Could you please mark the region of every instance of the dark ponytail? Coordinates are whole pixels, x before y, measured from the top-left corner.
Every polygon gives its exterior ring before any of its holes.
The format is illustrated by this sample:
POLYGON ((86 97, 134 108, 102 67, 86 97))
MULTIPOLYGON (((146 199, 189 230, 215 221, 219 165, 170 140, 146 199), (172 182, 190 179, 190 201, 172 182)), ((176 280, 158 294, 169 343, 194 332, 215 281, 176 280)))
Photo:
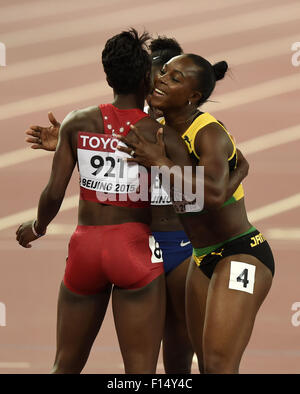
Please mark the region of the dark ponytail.
POLYGON ((215 75, 216 81, 223 79, 228 69, 228 65, 226 61, 222 61, 215 63, 213 66, 214 71, 215 75))

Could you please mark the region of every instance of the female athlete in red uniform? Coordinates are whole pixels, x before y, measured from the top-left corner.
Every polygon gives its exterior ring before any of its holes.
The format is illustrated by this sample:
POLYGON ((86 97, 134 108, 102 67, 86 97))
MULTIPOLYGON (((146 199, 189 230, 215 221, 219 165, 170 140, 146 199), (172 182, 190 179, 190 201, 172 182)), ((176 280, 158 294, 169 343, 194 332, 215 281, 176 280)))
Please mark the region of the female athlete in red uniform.
MULTIPOLYGON (((58 212, 74 168, 77 162, 80 175, 80 196, 77 228, 71 238, 64 279, 61 285, 58 304, 57 339, 57 352, 52 373, 79 373, 84 366, 95 338, 101 326, 112 290, 112 302, 116 328, 126 373, 155 373, 164 326, 165 312, 165 284, 161 254, 150 231, 149 224, 151 220, 150 201, 136 201, 129 197, 142 187, 137 165, 126 164, 116 149, 115 133, 129 134, 131 124, 137 124, 148 141, 155 141, 155 132, 160 128, 159 124, 142 111, 145 97, 149 93, 151 60, 143 45, 149 37, 145 34, 140 37, 133 28, 108 40, 102 53, 102 61, 108 82, 114 92, 114 103, 92 107, 70 113, 64 120, 60 128, 58 145, 54 157, 50 179, 40 198, 37 219, 20 225, 17 231, 17 240, 24 248, 31 247, 30 243, 45 233, 48 225, 58 212)), ((166 126, 165 139, 169 156, 181 166, 192 165, 184 144, 180 139, 174 139, 172 131, 166 126)))
MULTIPOLYGON (((151 105, 163 112, 165 122, 183 138, 195 163, 204 167, 204 210, 201 211, 191 204, 182 204, 180 217, 186 232, 193 245, 193 260, 190 265, 187 280, 186 304, 188 329, 195 350, 197 354, 200 371, 207 373, 238 373, 240 361, 251 335, 256 315, 270 289, 274 272, 274 262, 271 249, 261 233, 249 223, 245 207, 243 189, 241 184, 229 199, 226 193, 230 174, 236 166, 237 156, 235 144, 223 124, 207 113, 200 112, 198 108, 209 98, 214 89, 216 81, 223 78, 227 69, 227 62, 220 62, 213 66, 204 58, 189 53, 174 58, 163 66, 155 81, 155 88, 150 100, 151 105)), ((161 136, 156 144, 149 143, 135 131, 138 142, 120 136, 120 140, 126 143, 130 148, 119 147, 122 152, 135 152, 135 157, 128 160, 147 166, 164 165, 170 168, 175 164, 163 155, 163 141, 161 136)))

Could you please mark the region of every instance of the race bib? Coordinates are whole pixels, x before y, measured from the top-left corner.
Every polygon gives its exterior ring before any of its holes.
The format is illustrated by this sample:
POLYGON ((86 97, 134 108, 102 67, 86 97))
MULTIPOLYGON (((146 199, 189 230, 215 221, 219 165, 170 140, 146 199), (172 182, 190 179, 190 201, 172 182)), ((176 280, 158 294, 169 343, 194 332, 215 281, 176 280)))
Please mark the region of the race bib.
POLYGON ((118 145, 126 146, 112 135, 106 134, 101 134, 78 132, 78 138, 77 151, 80 176, 80 186, 86 189, 92 190, 96 192, 112 193, 116 194, 135 193, 139 185, 139 166, 135 163, 129 163, 122 159, 131 157, 127 154, 116 149, 118 145))
POLYGON ((172 203, 169 195, 165 190, 161 184, 159 174, 155 177, 154 181, 151 186, 151 205, 157 205, 159 206, 164 205, 162 206, 168 205, 172 205, 172 203))
POLYGON ((160 263, 163 261, 162 256, 162 252, 160 248, 159 244, 151 234, 149 237, 149 247, 151 251, 151 262, 154 263, 160 263))

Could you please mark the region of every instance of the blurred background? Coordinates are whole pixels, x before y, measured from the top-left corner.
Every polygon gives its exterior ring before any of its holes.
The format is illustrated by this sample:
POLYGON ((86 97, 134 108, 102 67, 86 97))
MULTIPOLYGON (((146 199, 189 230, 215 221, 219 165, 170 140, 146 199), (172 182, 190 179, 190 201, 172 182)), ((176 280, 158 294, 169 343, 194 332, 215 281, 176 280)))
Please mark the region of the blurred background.
MULTIPOLYGON (((56 309, 58 290, 64 271, 68 240, 77 223, 78 177, 76 171, 69 186, 62 209, 49 228, 48 236, 35 242, 32 249, 27 250, 20 247, 15 240, 15 231, 22 222, 35 218, 38 199, 48 180, 53 154, 42 151, 33 151, 25 142, 25 131, 31 124, 48 125, 47 112, 51 110, 60 122, 70 110, 112 101, 112 92, 106 83, 101 63, 101 53, 107 39, 132 25, 140 31, 146 29, 156 38, 158 34, 176 38, 185 51, 199 54, 212 62, 226 60, 230 66, 230 73, 218 84, 209 104, 203 106, 225 124, 250 163, 250 172, 244 183, 249 219, 261 230, 272 246, 276 263, 276 270, 273 286, 257 317, 253 333, 241 364, 240 373, 300 373, 300 258, 300 184, 299 180, 300 122, 299 108, 300 98, 300 2, 296 0, 152 0, 148 2, 137 0, 51 0, 0 0, 0 42, 5 45, 0 45, 0 160, 1 192, 0 219, 0 373, 48 373, 52 366, 55 353, 56 309)), ((124 373, 110 307, 83 373, 124 373)), ((163 373, 161 356, 157 371, 163 373)), ((193 363, 193 372, 197 374, 197 364, 193 363)))

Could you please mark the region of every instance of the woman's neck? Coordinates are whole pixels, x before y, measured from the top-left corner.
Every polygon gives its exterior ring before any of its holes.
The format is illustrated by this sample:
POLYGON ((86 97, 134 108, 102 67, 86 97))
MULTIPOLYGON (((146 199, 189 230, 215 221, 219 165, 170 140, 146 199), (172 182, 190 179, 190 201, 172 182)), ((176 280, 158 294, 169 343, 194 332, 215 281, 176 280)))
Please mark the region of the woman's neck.
POLYGON ((140 97, 139 95, 131 94, 126 94, 128 95, 122 94, 114 94, 114 100, 112 104, 116 107, 120 109, 130 109, 137 108, 143 110, 144 106, 144 97, 140 97))
POLYGON ((169 126, 179 133, 180 135, 184 133, 191 124, 199 111, 196 107, 192 106, 187 106, 189 107, 185 107, 181 110, 177 108, 175 109, 171 109, 163 112, 166 123, 169 126))

